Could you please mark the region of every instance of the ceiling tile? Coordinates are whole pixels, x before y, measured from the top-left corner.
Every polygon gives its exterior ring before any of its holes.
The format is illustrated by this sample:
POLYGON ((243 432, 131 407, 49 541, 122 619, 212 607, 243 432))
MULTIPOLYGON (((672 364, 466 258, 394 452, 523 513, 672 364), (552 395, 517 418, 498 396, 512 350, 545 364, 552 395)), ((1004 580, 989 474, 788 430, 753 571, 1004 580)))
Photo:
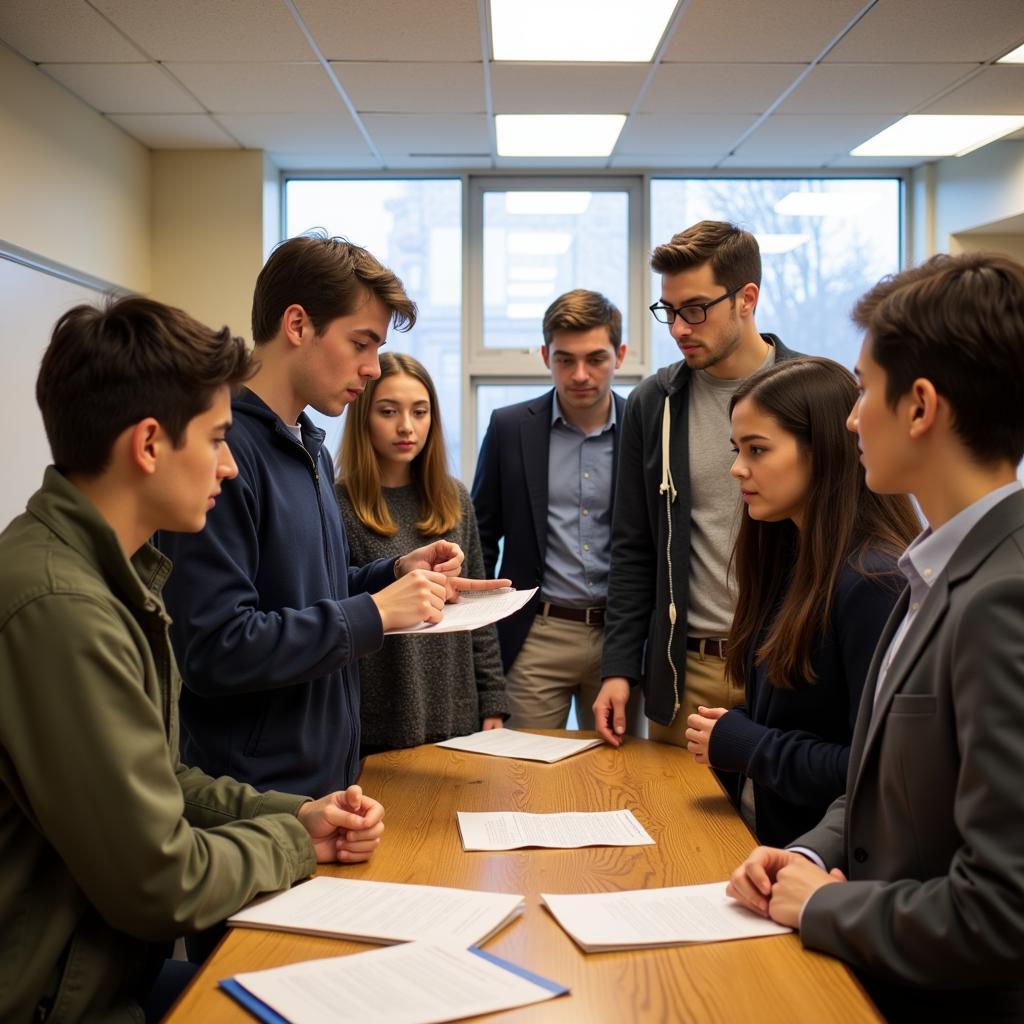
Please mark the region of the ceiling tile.
POLYGON ((996 58, 1006 52, 1011 42, 1024 36, 1024 4, 1017 0, 985 0, 971 3, 964 0, 880 0, 825 58, 826 62, 892 62, 967 61, 982 62, 996 58))
POLYGON ((674 154, 666 153, 617 155, 612 157, 611 164, 612 168, 644 171, 651 168, 680 170, 684 172, 688 169, 696 168, 705 169, 714 167, 722 157, 722 151, 702 155, 689 153, 684 158, 674 154))
POLYGON ((491 65, 492 94, 495 113, 561 113, 578 114, 601 113, 629 113, 649 70, 647 64, 565 65, 502 62, 491 65))
POLYGON ((852 169, 891 170, 895 171, 920 165, 933 159, 929 157, 852 157, 847 154, 835 158, 829 161, 826 166, 834 168, 852 169))
POLYGON ((662 64, 658 68, 640 109, 644 113, 764 113, 808 66, 803 64, 687 63, 683 64, 662 64))
POLYGON ((792 152, 783 155, 750 157, 744 156, 742 150, 734 155, 725 157, 718 166, 724 169, 742 169, 747 171, 768 170, 776 171, 783 169, 817 170, 826 165, 827 159, 820 151, 792 152))
POLYGON ((222 130, 208 114, 119 114, 108 118, 150 149, 228 148, 239 148, 238 143, 222 130))
POLYGON ((897 118, 892 115, 851 115, 847 114, 829 115, 790 115, 776 114, 768 117, 738 149, 736 154, 745 159, 756 159, 769 156, 782 157, 799 153, 821 153, 823 160, 848 153, 853 148, 894 122, 897 118))
POLYGON ((311 152, 267 152, 267 157, 283 171, 306 171, 319 172, 377 170, 381 169, 381 163, 371 154, 362 155, 337 153, 311 152))
POLYGON ((4 0, 0 5, 0 38, 15 50, 33 62, 77 61, 143 61, 146 57, 104 18, 85 2, 70 3, 65 0, 4 0))
POLYGON ((930 114, 1024 114, 1024 65, 985 68, 967 82, 919 112, 930 114))
POLYGON ((976 68, 973 64, 944 64, 821 64, 814 68, 777 109, 776 113, 791 114, 847 113, 884 113, 903 114, 912 110, 976 68))
POLYGON ((43 70, 95 109, 103 113, 180 114, 205 112, 203 107, 192 98, 174 79, 155 64, 139 63, 135 64, 78 63, 74 64, 45 64, 41 66, 43 70))
POLYGON ((213 113, 312 113, 345 110, 343 102, 320 63, 269 63, 241 62, 219 63, 170 63, 165 66, 213 113))
POLYGON ((748 0, 691 0, 663 57, 666 62, 761 62, 765 61, 807 63, 815 59, 864 5, 864 0, 792 0, 752 3, 748 0))
POLYGON ((357 110, 362 112, 437 113, 472 113, 486 111, 482 63, 463 63, 338 62, 331 65, 357 110))
POLYGON ((433 0, 429 3, 411 3, 406 0, 375 0, 370 5, 339 4, 337 0, 297 0, 297 7, 321 51, 328 60, 369 61, 418 61, 474 62, 483 59, 476 0, 433 0), (356 12, 350 14, 345 7, 356 7, 356 12))
POLYGON ((458 170, 463 169, 487 169, 493 166, 492 159, 488 155, 462 157, 426 156, 413 156, 405 154, 385 154, 386 165, 388 169, 421 169, 425 170, 440 169, 458 170))
POLYGON ((369 156, 371 152, 347 110, 336 114, 252 114, 244 113, 219 115, 218 119, 246 148, 263 149, 274 152, 301 152, 351 154, 369 156))
POLYGON ((491 147, 486 115, 481 114, 424 115, 393 114, 364 114, 362 119, 374 143, 382 154, 451 154, 490 155, 491 147))
POLYGON ((616 157, 632 153, 677 155, 682 161, 690 153, 704 156, 716 152, 724 156, 741 136, 756 120, 755 115, 696 115, 641 114, 630 119, 623 130, 614 153, 616 157))
POLYGON ((284 3, 260 3, 243 0, 176 0, 158 3, 135 0, 92 0, 93 4, 152 58, 161 61, 303 61, 315 56, 284 3))

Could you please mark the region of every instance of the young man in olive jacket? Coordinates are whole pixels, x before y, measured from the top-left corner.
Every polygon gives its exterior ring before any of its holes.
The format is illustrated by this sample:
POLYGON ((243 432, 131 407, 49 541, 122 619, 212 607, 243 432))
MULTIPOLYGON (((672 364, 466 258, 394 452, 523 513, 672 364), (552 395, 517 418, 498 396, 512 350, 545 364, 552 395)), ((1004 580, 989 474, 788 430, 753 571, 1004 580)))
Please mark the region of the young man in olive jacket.
POLYGON ((133 296, 102 310, 80 305, 59 320, 41 366, 36 391, 55 462, 25 511, 0 536, 0 1020, 14 1024, 45 1019, 135 1021, 161 1013, 153 993, 164 986, 174 937, 218 923, 260 893, 276 891, 312 873, 317 861, 365 861, 379 842, 384 809, 354 786, 314 801, 205 775, 179 761, 177 704, 180 682, 168 637, 169 620, 159 594, 171 564, 146 541, 158 529, 200 531, 224 481, 238 472, 224 437, 231 424, 230 390, 250 373, 243 341, 207 329, 182 312, 133 296))

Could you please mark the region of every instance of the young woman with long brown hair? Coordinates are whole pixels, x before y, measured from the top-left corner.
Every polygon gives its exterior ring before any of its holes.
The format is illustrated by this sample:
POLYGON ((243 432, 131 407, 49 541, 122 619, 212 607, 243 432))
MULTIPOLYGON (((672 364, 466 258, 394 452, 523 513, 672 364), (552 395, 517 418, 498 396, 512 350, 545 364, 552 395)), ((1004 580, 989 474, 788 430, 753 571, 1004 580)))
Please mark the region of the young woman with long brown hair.
POLYGON ((897 571, 897 558, 920 530, 919 520, 906 496, 877 495, 867 489, 855 436, 844 425, 858 394, 856 381, 846 369, 828 359, 804 357, 777 364, 746 380, 731 400, 732 443, 737 456, 732 468, 746 506, 737 537, 732 566, 738 593, 726 664, 727 676, 745 688, 745 702, 735 709, 703 708, 689 718, 688 747, 699 761, 725 773, 745 820, 763 844, 781 847, 817 823, 832 800, 844 791, 851 738, 866 675, 878 639, 905 580, 897 571))
MULTIPOLYGON (((381 373, 348 409, 340 450, 336 493, 354 564, 393 557, 442 537, 460 545, 465 553, 464 576, 484 578, 484 566, 473 506, 465 487, 449 473, 436 389, 425 367, 409 355, 391 353, 380 356, 381 373)), ((382 650, 360 659, 362 754, 410 746, 501 726, 508 711, 496 630, 492 626, 471 632, 386 637, 382 650)))

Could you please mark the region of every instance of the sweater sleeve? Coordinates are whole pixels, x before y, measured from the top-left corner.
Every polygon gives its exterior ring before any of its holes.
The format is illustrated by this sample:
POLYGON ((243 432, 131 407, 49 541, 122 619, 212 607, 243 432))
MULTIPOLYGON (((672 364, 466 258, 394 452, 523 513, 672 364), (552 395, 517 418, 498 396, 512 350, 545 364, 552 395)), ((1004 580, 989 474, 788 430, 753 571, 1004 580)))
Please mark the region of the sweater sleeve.
POLYGON ((732 710, 715 724, 709 746, 709 759, 716 768, 743 772, 759 785, 798 805, 825 805, 844 791, 850 754, 849 738, 852 734, 867 671, 878 640, 898 595, 891 578, 873 579, 848 568, 837 586, 831 621, 839 653, 840 677, 816 680, 815 686, 827 687, 844 706, 848 727, 846 743, 831 742, 805 730, 787 730, 769 727, 753 720, 743 708, 732 710))
MULTIPOLYGON (((474 670, 479 703, 479 715, 481 720, 492 717, 507 719, 509 712, 505 680, 502 667, 496 628, 493 624, 472 632, 472 645, 474 670)), ((458 483, 462 510, 462 544, 467 558, 462 574, 473 578, 485 577, 483 555, 473 505, 463 485, 458 483)))

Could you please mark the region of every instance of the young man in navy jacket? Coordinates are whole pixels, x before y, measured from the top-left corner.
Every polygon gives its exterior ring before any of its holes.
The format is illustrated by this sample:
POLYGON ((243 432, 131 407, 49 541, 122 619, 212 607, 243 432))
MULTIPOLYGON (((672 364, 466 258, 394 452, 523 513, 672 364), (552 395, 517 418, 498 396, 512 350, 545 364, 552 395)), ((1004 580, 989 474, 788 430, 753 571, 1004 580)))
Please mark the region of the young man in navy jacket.
POLYGON ((324 436, 303 411, 308 404, 324 415, 338 416, 380 372, 378 353, 392 322, 401 331, 413 326, 417 311, 398 278, 363 249, 342 240, 313 235, 293 238, 276 248, 257 280, 253 304, 253 332, 259 369, 233 403, 232 448, 240 473, 226 485, 202 535, 164 534, 159 544, 177 566, 165 597, 174 621, 172 637, 184 680, 181 702, 182 753, 211 774, 226 774, 262 788, 321 794, 353 783, 359 768, 358 658, 381 647, 384 630, 439 620, 444 603, 460 590, 493 587, 503 582, 457 580, 464 554, 457 545, 441 540, 400 557, 353 569, 334 494, 332 458, 323 445, 324 436))

